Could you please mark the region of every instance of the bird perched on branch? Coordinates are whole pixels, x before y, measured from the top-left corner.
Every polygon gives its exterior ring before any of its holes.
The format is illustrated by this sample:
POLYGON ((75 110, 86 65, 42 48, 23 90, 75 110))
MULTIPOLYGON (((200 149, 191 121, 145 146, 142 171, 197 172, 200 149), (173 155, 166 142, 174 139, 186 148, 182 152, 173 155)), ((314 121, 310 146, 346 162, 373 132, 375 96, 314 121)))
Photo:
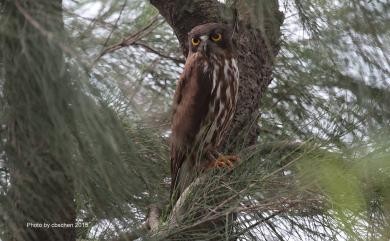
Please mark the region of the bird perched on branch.
POLYGON ((238 160, 236 156, 224 156, 218 153, 218 148, 224 139, 227 130, 233 118, 235 112, 239 82, 239 73, 232 43, 232 31, 227 24, 215 23, 208 23, 194 27, 188 34, 189 52, 184 69, 177 84, 173 106, 171 149, 171 196, 174 202, 197 175, 205 170, 215 167, 232 167, 233 163, 238 160))

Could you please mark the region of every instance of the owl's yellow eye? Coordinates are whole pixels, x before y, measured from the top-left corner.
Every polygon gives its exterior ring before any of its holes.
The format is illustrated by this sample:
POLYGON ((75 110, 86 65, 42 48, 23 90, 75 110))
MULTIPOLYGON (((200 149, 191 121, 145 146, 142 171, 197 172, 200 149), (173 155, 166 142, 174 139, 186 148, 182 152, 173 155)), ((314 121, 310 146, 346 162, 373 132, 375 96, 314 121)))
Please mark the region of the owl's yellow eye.
POLYGON ((211 39, 215 42, 217 42, 221 40, 222 39, 222 35, 218 33, 217 34, 213 34, 211 35, 211 39))
POLYGON ((199 45, 200 43, 200 39, 196 38, 192 38, 192 45, 195 46, 199 45))

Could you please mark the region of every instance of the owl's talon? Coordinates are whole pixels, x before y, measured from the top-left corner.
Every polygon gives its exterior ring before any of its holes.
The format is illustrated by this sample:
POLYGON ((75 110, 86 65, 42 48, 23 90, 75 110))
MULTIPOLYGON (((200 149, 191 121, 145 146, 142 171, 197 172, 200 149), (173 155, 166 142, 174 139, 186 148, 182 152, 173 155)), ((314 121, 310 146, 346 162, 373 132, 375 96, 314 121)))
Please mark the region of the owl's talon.
POLYGON ((235 165, 234 163, 239 161, 239 156, 229 155, 223 156, 225 155, 220 155, 217 159, 210 163, 208 167, 209 169, 214 168, 226 168, 230 170, 233 169, 234 165, 235 165))

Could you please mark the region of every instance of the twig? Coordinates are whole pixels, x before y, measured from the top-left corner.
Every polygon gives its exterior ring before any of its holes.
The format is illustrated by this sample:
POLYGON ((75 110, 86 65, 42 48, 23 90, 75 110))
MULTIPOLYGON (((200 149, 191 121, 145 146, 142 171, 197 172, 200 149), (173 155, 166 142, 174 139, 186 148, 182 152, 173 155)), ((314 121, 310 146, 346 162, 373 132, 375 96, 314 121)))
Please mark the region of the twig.
POLYGON ((107 38, 106 39, 105 43, 103 45, 103 49, 106 48, 107 45, 114 31, 117 29, 119 21, 125 8, 127 4, 127 0, 125 0, 122 5, 120 10, 119 15, 116 20, 113 27, 112 28, 107 38))
POLYGON ((149 209, 149 212, 146 221, 133 230, 129 232, 125 232, 120 234, 118 238, 111 240, 114 241, 133 241, 150 232, 155 233, 157 230, 159 226, 159 219, 161 215, 161 210, 155 205, 151 205, 149 209))
POLYGON ((94 18, 82 16, 78 14, 72 12, 66 9, 63 9, 64 13, 68 14, 70 16, 84 20, 91 22, 97 22, 99 25, 108 27, 113 28, 114 26, 114 24, 107 22, 101 19, 94 18))
POLYGON ((243 230, 236 235, 238 237, 246 232, 251 229, 264 222, 266 222, 271 219, 284 212, 282 211, 284 210, 280 210, 276 212, 275 212, 268 216, 252 224, 248 227, 243 230))
POLYGON ((177 58, 169 56, 168 54, 162 53, 159 51, 155 49, 144 43, 138 42, 137 42, 132 45, 137 46, 139 46, 150 52, 155 54, 163 58, 165 58, 171 60, 177 64, 184 64, 185 62, 185 60, 181 58, 177 58))
POLYGON ((91 69, 101 57, 108 53, 114 52, 115 51, 124 47, 127 47, 133 44, 142 38, 146 36, 152 32, 155 28, 161 24, 161 21, 160 23, 158 22, 159 18, 157 14, 148 25, 147 25, 143 28, 132 35, 115 44, 112 45, 104 49, 94 61, 91 66, 91 69))
POLYGON ((180 217, 182 216, 183 212, 183 207, 190 194, 193 189, 200 185, 205 181, 206 177, 207 176, 200 176, 191 183, 182 193, 172 209, 168 223, 170 228, 174 227, 178 225, 178 223, 182 221, 180 217))

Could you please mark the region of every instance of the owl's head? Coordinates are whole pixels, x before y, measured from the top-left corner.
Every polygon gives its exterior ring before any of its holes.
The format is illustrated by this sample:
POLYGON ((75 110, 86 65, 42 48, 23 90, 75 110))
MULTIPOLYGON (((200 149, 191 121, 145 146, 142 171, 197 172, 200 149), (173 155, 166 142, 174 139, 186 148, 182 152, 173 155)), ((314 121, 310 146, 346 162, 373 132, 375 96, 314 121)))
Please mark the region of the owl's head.
POLYGON ((200 53, 205 56, 210 57, 211 54, 220 55, 232 54, 232 48, 233 50, 232 41, 232 32, 228 25, 220 23, 209 23, 200 25, 193 28, 188 34, 189 38, 188 38, 190 54, 196 53, 200 53))

